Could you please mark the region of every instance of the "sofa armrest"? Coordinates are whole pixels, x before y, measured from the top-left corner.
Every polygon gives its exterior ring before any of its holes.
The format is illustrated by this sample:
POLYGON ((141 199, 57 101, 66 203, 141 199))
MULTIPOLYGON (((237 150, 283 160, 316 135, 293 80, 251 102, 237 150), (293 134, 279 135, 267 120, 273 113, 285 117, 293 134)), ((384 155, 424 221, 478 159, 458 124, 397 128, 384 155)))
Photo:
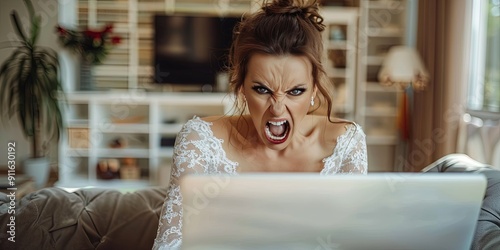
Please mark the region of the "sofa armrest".
POLYGON ((478 220, 476 231, 473 243, 473 249, 483 250, 492 249, 500 249, 500 171, 492 169, 484 169, 480 171, 487 177, 488 183, 480 214, 478 220))
POLYGON ((422 172, 454 172, 473 173, 484 174, 488 182, 479 217, 471 249, 483 250, 492 249, 500 249, 500 171, 494 169, 487 165, 474 160, 468 156, 463 154, 452 154, 443 157, 422 170, 422 172))
POLYGON ((486 170, 491 170, 491 166, 479 162, 475 160, 464 154, 449 154, 439 159, 423 169, 422 168, 422 172, 474 172, 486 170))

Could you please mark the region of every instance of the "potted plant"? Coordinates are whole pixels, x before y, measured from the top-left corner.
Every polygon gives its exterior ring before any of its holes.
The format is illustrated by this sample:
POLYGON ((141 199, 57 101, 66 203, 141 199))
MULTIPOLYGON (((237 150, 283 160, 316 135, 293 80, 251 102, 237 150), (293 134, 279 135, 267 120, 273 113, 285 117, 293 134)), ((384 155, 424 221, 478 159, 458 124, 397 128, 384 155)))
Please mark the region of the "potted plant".
POLYGON ((11 14, 12 25, 19 40, 15 41, 15 45, 6 48, 14 49, 11 54, 3 63, 0 68, 0 109, 2 117, 8 115, 9 119, 16 115, 18 116, 24 135, 31 139, 32 153, 31 158, 23 162, 23 171, 34 178, 40 176, 42 180, 36 180, 39 187, 45 185, 50 169, 48 160, 46 156, 48 140, 58 139, 63 127, 62 116, 58 96, 63 93, 59 78, 59 64, 56 52, 50 48, 39 46, 37 43, 40 32, 41 17, 35 14, 33 6, 30 0, 23 0, 27 8, 30 20, 29 32, 25 31, 17 13, 14 9, 11 14))
POLYGON ((94 65, 102 64, 112 47, 120 43, 121 39, 119 36, 113 34, 113 24, 108 24, 103 27, 91 29, 87 27, 82 30, 77 29, 77 30, 65 28, 61 26, 56 26, 59 40, 63 46, 72 50, 80 56, 80 85, 79 90, 94 90, 92 69, 94 65))

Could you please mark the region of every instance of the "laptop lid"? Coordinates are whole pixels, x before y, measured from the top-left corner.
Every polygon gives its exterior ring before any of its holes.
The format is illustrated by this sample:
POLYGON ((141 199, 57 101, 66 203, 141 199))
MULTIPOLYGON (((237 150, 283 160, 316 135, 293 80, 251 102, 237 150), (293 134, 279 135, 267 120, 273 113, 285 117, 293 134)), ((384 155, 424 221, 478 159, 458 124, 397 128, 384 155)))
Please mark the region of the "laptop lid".
POLYGON ((183 249, 385 249, 469 249, 470 247, 486 186, 485 176, 470 174, 425 173, 427 174, 377 173, 366 175, 346 175, 326 176, 304 173, 267 173, 265 174, 243 174, 231 177, 223 175, 215 176, 186 176, 181 181, 181 190, 183 197, 183 249))

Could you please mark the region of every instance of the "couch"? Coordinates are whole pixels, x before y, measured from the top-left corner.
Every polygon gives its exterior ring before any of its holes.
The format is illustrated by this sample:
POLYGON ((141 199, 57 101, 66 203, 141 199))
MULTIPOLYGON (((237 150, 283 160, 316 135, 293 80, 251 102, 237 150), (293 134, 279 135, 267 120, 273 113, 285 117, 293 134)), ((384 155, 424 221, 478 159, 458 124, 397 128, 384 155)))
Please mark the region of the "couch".
MULTIPOLYGON (((144 189, 129 193, 124 193, 114 190, 98 189, 94 188, 78 190, 70 193, 58 188, 51 187, 39 190, 27 195, 20 200, 15 208, 16 220, 15 237, 16 243, 10 243, 7 225, 9 221, 9 198, 5 195, 0 195, 0 249, 151 249, 156 233, 157 224, 163 200, 167 192, 166 188, 156 187, 144 189)), ((461 172, 465 174, 484 174, 488 180, 488 184, 474 237, 472 249, 500 249, 500 171, 493 169, 486 165, 473 160, 465 155, 453 154, 444 157, 425 168, 422 172, 461 172)))
POLYGON ((431 164, 421 171, 426 173, 439 172, 457 172, 467 174, 482 174, 486 176, 488 183, 476 227, 476 231, 472 243, 471 249, 478 250, 496 250, 500 249, 500 171, 492 168, 491 166, 476 161, 464 154, 451 154, 444 157, 431 164))

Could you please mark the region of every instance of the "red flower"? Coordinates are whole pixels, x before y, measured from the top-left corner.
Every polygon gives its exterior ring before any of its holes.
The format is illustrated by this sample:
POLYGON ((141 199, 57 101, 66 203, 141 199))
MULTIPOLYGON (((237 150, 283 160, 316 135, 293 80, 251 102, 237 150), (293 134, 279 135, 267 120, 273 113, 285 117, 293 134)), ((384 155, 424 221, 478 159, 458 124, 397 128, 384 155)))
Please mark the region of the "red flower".
POLYGON ((112 47, 108 45, 115 45, 121 42, 121 37, 112 34, 113 26, 111 23, 101 28, 95 29, 86 28, 82 30, 76 30, 66 29, 58 25, 56 29, 60 41, 64 46, 72 49, 88 60, 90 60, 92 64, 101 64, 112 47))
POLYGON ((121 37, 117 36, 113 36, 111 39, 111 43, 114 45, 119 44, 121 41, 121 37))
POLYGON ((85 36, 89 37, 93 39, 100 38, 102 37, 102 33, 101 32, 93 31, 89 29, 88 29, 84 31, 85 36))
POLYGON ((113 25, 109 24, 108 26, 107 24, 102 32, 105 33, 111 33, 113 29, 113 25))

